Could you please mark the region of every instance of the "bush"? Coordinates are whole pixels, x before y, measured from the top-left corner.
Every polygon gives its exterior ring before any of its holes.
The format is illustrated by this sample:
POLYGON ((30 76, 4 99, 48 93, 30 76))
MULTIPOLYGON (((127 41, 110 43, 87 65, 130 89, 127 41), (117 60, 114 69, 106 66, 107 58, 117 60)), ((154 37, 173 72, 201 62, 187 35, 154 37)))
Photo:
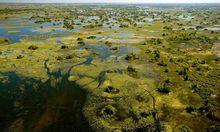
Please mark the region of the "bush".
POLYGON ((166 30, 172 30, 172 28, 168 26, 164 26, 163 29, 166 30))
POLYGON ((189 76, 188 75, 184 75, 183 77, 184 81, 188 81, 189 80, 189 76))
POLYGON ((34 50, 38 49, 38 47, 33 45, 32 45, 27 48, 30 50, 34 50))
POLYGON ((129 61, 132 60, 139 59, 139 58, 136 54, 132 53, 131 53, 127 55, 126 54, 125 60, 129 61))
POLYGON ((171 91, 170 90, 168 86, 168 82, 167 84, 166 82, 161 85, 163 86, 159 86, 157 90, 159 92, 167 94, 171 91))
POLYGON ((111 86, 108 86, 105 90, 105 92, 113 94, 115 94, 119 93, 119 89, 115 88, 111 86))
POLYGON ((62 44, 61 49, 67 49, 69 47, 65 45, 63 45, 62 44))
POLYGON ((130 72, 136 72, 135 68, 133 68, 133 67, 129 65, 127 68, 127 71, 130 72))
POLYGON ((72 59, 74 57, 70 55, 69 55, 64 58, 68 59, 72 59))
POLYGON ((168 84, 170 83, 170 79, 166 79, 164 82, 168 84))
POLYGON ((77 41, 83 41, 83 39, 81 38, 77 38, 77 41))
POLYGON ((151 43, 153 43, 151 44, 157 45, 162 43, 161 39, 155 38, 153 38, 151 39, 146 42, 151 43))
POLYGON ((137 69, 133 68, 135 67, 129 66, 128 65, 126 73, 127 71, 128 75, 133 77, 136 78, 138 77, 138 71, 135 70, 137 69))
POLYGON ((21 59, 25 56, 22 55, 19 55, 18 54, 17 59, 21 59))
POLYGON ((168 64, 164 63, 164 61, 162 61, 158 62, 159 67, 160 66, 162 66, 166 67, 167 65, 168 64))
POLYGON ((60 56, 56 57, 57 60, 62 60, 64 59, 60 56))
POLYGON ((183 76, 187 75, 188 69, 189 68, 184 68, 183 70, 179 71, 179 75, 183 75, 183 76))
POLYGON ((81 41, 79 41, 78 44, 83 45, 85 45, 85 42, 81 41))
POLYGON ((151 114, 152 113, 142 112, 140 114, 142 118, 146 118, 150 116, 151 114))
POLYGON ((154 54, 155 56, 154 57, 156 60, 160 58, 160 51, 158 50, 154 50, 154 54))
POLYGON ((170 71, 167 69, 165 69, 164 72, 167 73, 170 71))
POLYGON ((116 47, 112 47, 114 48, 111 48, 111 50, 118 50, 120 48, 116 47))
POLYGON ((5 39, 4 42, 8 43, 10 41, 7 39, 5 39))
POLYGON ((95 39, 97 37, 95 36, 88 36, 87 39, 95 39))
POLYGON ((100 112, 100 116, 105 119, 108 118, 113 118, 117 111, 118 110, 114 107, 110 105, 108 105, 104 107, 100 112))
POLYGON ((205 60, 200 61, 200 64, 205 64, 206 63, 205 60))
POLYGON ((111 47, 112 43, 108 41, 106 41, 105 44, 109 47, 111 47))
POLYGON ((185 108, 185 109, 187 113, 191 113, 195 111, 197 109, 192 106, 189 106, 185 108))

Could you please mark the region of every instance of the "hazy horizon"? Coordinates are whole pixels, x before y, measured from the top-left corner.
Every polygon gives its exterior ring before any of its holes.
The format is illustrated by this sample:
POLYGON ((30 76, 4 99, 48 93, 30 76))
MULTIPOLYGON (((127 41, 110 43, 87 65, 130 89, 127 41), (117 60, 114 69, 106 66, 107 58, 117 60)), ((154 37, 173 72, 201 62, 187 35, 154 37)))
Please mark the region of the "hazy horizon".
POLYGON ((92 0, 94 1, 88 0, 83 0, 85 1, 77 0, 61 0, 63 1, 57 0, 0 0, 0 3, 134 3, 132 4, 139 3, 162 3, 164 4, 169 3, 167 4, 171 3, 175 3, 173 4, 178 3, 176 4, 181 3, 220 3, 220 1, 218 0, 189 0, 191 1, 187 0, 183 0, 179 1, 175 0, 92 0))

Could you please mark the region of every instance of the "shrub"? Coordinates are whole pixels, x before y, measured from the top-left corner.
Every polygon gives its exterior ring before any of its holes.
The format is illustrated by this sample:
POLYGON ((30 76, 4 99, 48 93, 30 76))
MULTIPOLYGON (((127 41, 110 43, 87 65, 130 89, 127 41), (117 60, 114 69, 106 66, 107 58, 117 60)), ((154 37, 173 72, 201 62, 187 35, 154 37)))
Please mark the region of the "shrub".
POLYGON ((95 36, 91 35, 93 36, 88 36, 87 39, 95 39, 97 37, 95 36))
POLYGON ((171 91, 170 90, 167 83, 163 83, 161 87, 160 85, 157 90, 159 92, 167 94, 171 91))
POLYGON ((74 57, 70 55, 69 55, 64 58, 68 59, 72 59, 74 57))
POLYGON ((188 75, 184 75, 183 77, 184 81, 188 81, 189 80, 189 76, 188 75))
POLYGON ((129 61, 132 60, 139 59, 139 58, 136 54, 132 53, 131 53, 127 55, 126 54, 125 60, 129 61))
POLYGON ((146 118, 151 115, 151 113, 143 112, 140 113, 141 117, 146 118))
POLYGON ((81 38, 77 38, 77 41, 83 41, 83 39, 81 38))
POLYGON ((112 47, 114 48, 111 48, 111 50, 118 50, 120 48, 116 47, 112 47))
POLYGON ((38 49, 38 47, 33 45, 32 45, 27 48, 30 50, 34 50, 38 49))
POLYGON ((155 38, 153 38, 149 40, 146 42, 151 43, 157 45, 162 43, 161 39, 155 38))
POLYGON ((189 106, 185 108, 185 109, 187 113, 191 113, 195 111, 197 109, 192 106, 189 106))
POLYGON ((170 79, 166 79, 164 82, 168 84, 170 83, 170 79))
POLYGON ((154 56, 155 54, 154 59, 157 60, 160 58, 160 51, 158 50, 154 50, 154 56))
POLYGON ((85 42, 81 41, 79 41, 78 44, 83 45, 85 45, 85 42))
POLYGON ((170 72, 169 71, 167 68, 163 71, 166 73, 170 72))
POLYGON ((8 43, 10 41, 7 39, 5 39, 4 42, 8 43))
POLYGON ((64 59, 60 56, 59 56, 55 59, 59 60, 63 60, 64 59))
POLYGON ((63 45, 62 44, 61 49, 67 49, 69 47, 65 45, 63 45))
POLYGON ((111 47, 112 43, 108 41, 106 41, 105 44, 110 47, 111 47))
POLYGON ((119 92, 119 90, 118 89, 111 86, 108 86, 105 90, 105 92, 115 94, 119 92))
POLYGON ((116 115, 117 109, 116 108, 110 105, 108 105, 104 107, 100 112, 100 116, 105 119, 107 118, 111 118, 114 117, 115 113, 116 115))
POLYGON ((164 26, 163 29, 166 30, 172 30, 172 28, 168 26, 164 26))
POLYGON ((19 55, 18 54, 17 59, 21 59, 25 56, 22 55, 19 55))
POLYGON ((159 66, 164 66, 164 67, 168 65, 165 63, 163 62, 165 61, 161 61, 159 62, 158 63, 159 66))

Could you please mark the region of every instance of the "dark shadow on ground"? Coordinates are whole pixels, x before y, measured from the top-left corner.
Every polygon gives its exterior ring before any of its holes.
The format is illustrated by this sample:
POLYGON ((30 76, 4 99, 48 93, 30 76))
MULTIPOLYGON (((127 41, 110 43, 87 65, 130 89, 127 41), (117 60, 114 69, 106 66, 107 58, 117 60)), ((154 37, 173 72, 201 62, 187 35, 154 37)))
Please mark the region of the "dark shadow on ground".
POLYGON ((40 81, 30 77, 24 77, 19 75, 14 72, 10 72, 2 73, 0 71, 0 76, 7 76, 8 78, 6 82, 2 81, 0 83, 0 131, 7 131, 19 129, 25 131, 51 131, 55 132, 64 131, 66 132, 71 131, 92 131, 88 123, 84 117, 82 113, 82 108, 87 96, 87 92, 83 90, 80 86, 73 82, 68 81, 69 72, 63 75, 61 74, 61 70, 57 70, 57 72, 51 74, 49 70, 47 71, 49 79, 45 82, 40 81))

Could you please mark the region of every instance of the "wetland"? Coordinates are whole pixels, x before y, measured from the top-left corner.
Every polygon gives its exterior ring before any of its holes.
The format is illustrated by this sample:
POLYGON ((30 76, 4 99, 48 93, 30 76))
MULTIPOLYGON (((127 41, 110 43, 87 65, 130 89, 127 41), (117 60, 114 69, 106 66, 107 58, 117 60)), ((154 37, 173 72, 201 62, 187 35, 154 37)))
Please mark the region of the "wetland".
POLYGON ((0 3, 0 131, 7 132, 59 132, 63 131, 68 132, 91 132, 109 132, 113 131, 134 132, 213 132, 220 131, 220 30, 220 4, 214 4, 95 4, 12 4, 0 3))

